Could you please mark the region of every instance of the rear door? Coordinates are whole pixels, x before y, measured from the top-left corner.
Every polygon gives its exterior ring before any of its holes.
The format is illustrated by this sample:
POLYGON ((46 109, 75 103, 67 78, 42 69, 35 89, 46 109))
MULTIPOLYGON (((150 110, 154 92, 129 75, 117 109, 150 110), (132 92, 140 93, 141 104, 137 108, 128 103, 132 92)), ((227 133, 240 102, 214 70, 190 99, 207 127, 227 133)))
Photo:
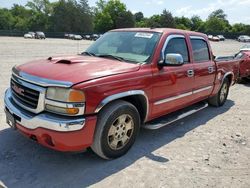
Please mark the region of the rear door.
POLYGON ((192 54, 194 73, 195 75, 193 95, 195 100, 199 100, 207 98, 212 92, 214 84, 215 79, 216 65, 214 61, 212 59, 212 54, 210 53, 209 46, 205 38, 198 36, 190 36, 190 38, 192 49, 192 54))

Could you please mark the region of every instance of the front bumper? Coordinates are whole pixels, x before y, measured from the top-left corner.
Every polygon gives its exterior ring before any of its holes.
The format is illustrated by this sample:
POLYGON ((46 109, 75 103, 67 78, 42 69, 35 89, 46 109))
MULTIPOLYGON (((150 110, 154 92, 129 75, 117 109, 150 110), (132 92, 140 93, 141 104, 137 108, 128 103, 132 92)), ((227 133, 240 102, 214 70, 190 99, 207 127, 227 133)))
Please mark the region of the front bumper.
POLYGON ((59 151, 78 151, 82 150, 86 148, 92 144, 96 122, 96 116, 92 116, 87 118, 81 117, 69 117, 61 116, 46 112, 35 114, 27 111, 20 107, 12 100, 10 88, 5 93, 4 103, 5 101, 5 110, 9 111, 15 118, 16 122, 16 128, 30 138, 37 141, 41 144, 59 151))

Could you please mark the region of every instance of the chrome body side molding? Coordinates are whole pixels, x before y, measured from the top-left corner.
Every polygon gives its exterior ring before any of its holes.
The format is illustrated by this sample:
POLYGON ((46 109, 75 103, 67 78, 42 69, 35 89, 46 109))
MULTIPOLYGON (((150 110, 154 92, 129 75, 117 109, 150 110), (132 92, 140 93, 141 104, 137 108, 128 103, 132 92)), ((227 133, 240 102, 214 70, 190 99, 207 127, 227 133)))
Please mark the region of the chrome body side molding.
POLYGON ((209 87, 206 87, 196 90, 193 91, 193 95, 194 94, 208 90, 212 88, 212 86, 207 86, 209 87))
POLYGON ((163 99, 155 102, 154 105, 158 105, 169 102, 182 98, 193 95, 193 94, 197 94, 197 93, 205 91, 210 89, 214 86, 208 86, 200 89, 185 93, 175 96, 163 99))
POLYGON ((185 97, 189 96, 193 94, 193 92, 189 92, 179 95, 171 97, 161 100, 158 101, 154 103, 154 105, 158 105, 169 102, 175 100, 185 97))

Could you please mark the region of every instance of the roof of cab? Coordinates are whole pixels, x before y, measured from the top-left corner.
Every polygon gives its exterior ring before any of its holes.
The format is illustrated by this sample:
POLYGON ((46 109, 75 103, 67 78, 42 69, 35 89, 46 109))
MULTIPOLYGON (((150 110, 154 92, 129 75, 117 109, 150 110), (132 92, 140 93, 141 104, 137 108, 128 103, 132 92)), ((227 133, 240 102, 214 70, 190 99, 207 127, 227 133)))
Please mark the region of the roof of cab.
POLYGON ((149 32, 166 33, 177 33, 181 34, 196 35, 200 36, 207 37, 207 35, 202 33, 190 31, 177 29, 167 28, 123 28, 121 29, 110 30, 113 31, 126 31, 143 32, 149 32))

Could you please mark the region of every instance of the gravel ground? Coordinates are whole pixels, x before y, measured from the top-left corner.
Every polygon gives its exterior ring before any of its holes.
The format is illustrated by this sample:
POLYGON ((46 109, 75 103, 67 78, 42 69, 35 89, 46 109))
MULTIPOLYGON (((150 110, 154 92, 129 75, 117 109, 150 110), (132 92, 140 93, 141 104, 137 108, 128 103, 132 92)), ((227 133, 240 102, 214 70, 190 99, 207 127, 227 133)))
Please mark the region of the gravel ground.
MULTIPOLYGON (((26 62, 33 59, 46 58, 52 55, 67 54, 75 54, 85 49, 92 42, 84 41, 72 41, 64 39, 28 40, 20 38, 14 38, 0 37, 0 154, 0 186, 24 188, 34 187, 39 188, 58 187, 58 188, 91 186, 96 187, 225 187, 250 188, 250 115, 250 84, 242 84, 233 86, 230 92, 229 99, 223 108, 208 108, 180 121, 156 131, 142 130, 134 146, 126 156, 112 161, 104 161, 91 152, 79 153, 60 153, 41 146, 24 137, 16 131, 11 130, 6 124, 3 109, 3 101, 4 91, 8 87, 12 66, 26 62)), ((243 44, 231 40, 212 44, 215 55, 230 55, 237 52, 243 44)))

